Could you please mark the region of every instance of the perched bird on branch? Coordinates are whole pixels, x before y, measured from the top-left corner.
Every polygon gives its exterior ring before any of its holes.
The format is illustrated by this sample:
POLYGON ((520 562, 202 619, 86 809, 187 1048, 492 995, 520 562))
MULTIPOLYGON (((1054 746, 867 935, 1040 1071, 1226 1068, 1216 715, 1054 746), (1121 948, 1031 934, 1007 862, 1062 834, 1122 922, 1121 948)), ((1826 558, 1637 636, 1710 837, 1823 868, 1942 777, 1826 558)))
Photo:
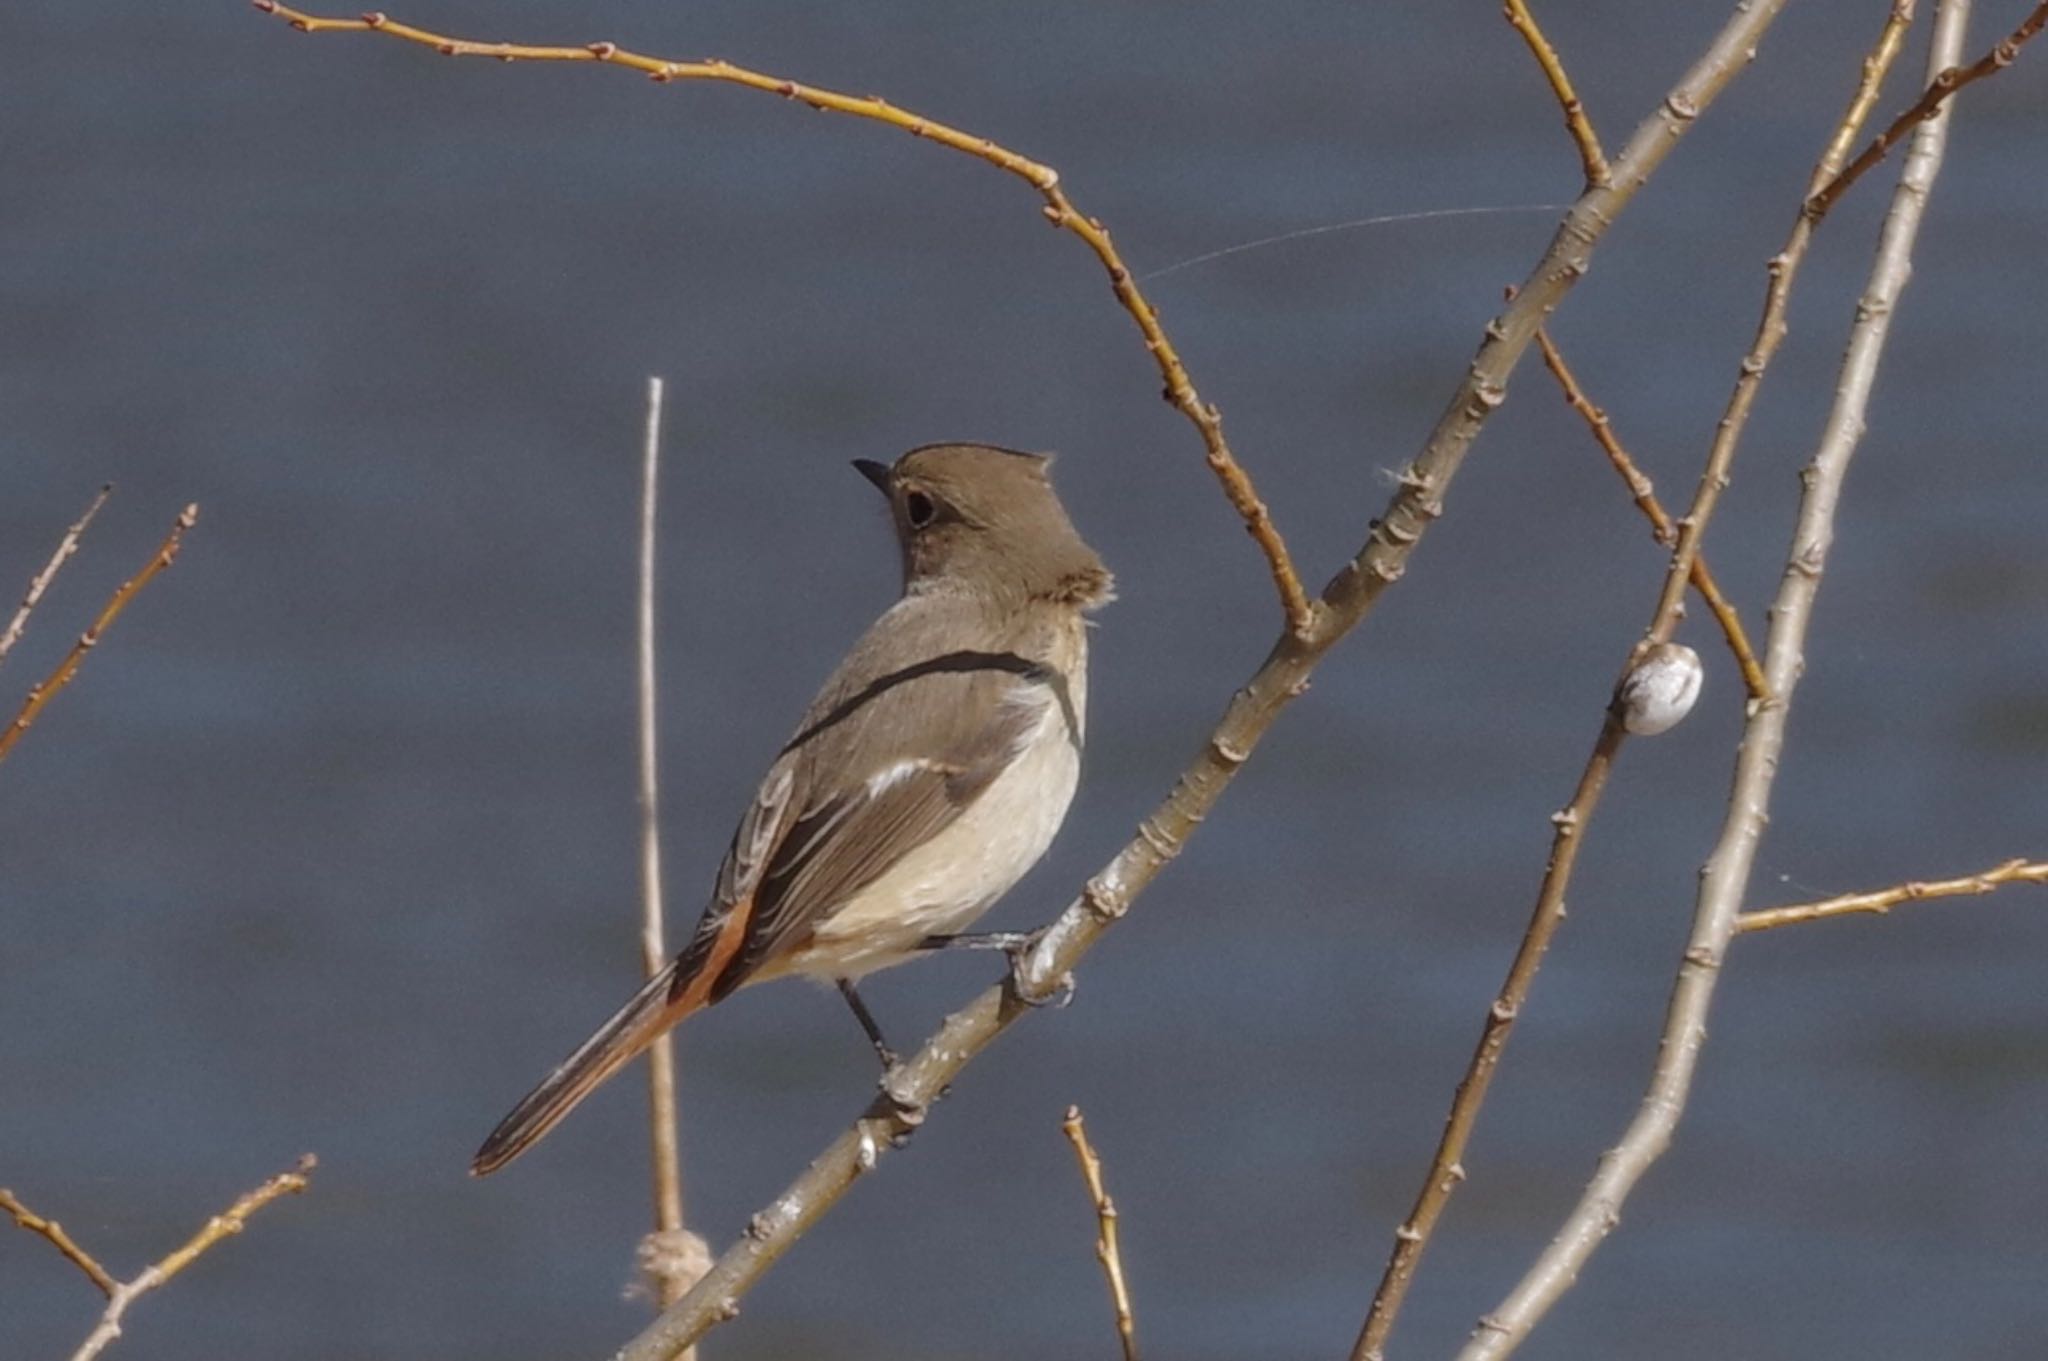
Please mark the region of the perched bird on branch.
POLYGON ((510 1112, 482 1144, 471 1165, 477 1176, 499 1169, 543 1136, 589 1093, 680 1020, 749 984, 794 973, 837 984, 886 1067, 896 1061, 854 987, 863 975, 946 945, 1020 946, 1024 937, 961 935, 1043 855, 1066 814, 1077 782, 1087 711, 1085 613, 1112 599, 1112 577, 1074 528, 1048 480, 1049 457, 981 445, 943 444, 915 448, 890 465, 859 459, 854 466, 887 496, 902 554, 903 596, 871 626, 819 692, 741 818, 702 919, 684 950, 510 1112))

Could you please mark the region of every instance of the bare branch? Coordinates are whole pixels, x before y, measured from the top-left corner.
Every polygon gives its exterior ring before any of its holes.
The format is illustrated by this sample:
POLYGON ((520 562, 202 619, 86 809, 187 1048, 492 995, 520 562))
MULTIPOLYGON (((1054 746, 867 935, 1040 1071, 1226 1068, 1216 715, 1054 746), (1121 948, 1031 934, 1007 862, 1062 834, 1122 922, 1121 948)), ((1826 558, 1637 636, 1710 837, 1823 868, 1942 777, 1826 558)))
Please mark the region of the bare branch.
POLYGON ((1588 189, 1607 183, 1609 174, 1608 166, 1595 131, 1557 52, 1540 29, 1525 0, 1504 0, 1504 15, 1527 45, 1541 68, 1561 107, 1566 125, 1581 155, 1585 184, 1588 189))
POLYGON ((1855 914, 1887 915, 1892 907, 1903 903, 1945 897, 1988 894, 2005 885, 2016 883, 2048 884, 2048 862, 2031 862, 2017 857, 1979 873, 1941 881, 1912 881, 1876 891, 1843 895, 1807 903, 1741 913, 1735 920, 1735 933, 1742 934, 1855 914))
MULTIPOLYGON (((1791 290, 1819 220, 1801 209, 1784 246, 1767 266, 1768 281, 1757 333, 1738 367, 1738 374, 1715 433, 1697 490, 1685 516, 1678 521, 1680 530, 1656 613, 1642 645, 1644 649, 1670 640, 1705 530, 1730 479, 1733 462, 1763 378, 1787 333, 1786 312, 1791 290)), ((1864 62, 1861 80, 1808 182, 1809 197, 1835 177, 1870 112, 1884 80, 1898 54, 1915 7, 1915 0, 1893 0, 1886 22, 1864 62)))
POLYGON ((1101 221, 1081 214, 1061 188, 1057 171, 986 139, 894 106, 879 98, 847 95, 714 60, 682 62, 659 59, 600 42, 581 47, 543 46, 462 40, 394 21, 379 12, 355 19, 320 18, 269 0, 253 0, 257 9, 280 16, 301 32, 370 31, 430 47, 444 55, 487 57, 503 61, 525 60, 604 63, 644 72, 658 82, 701 80, 728 83, 777 95, 815 108, 885 124, 986 162, 1025 180, 1040 193, 1046 220, 1083 240, 1106 271, 1116 298, 1133 319, 1162 378, 1165 398, 1195 426, 1205 446, 1207 464, 1264 556, 1292 632, 1304 636, 1311 625, 1312 605, 1271 514, 1223 436, 1220 411, 1197 392, 1185 365, 1101 221))
POLYGON ((5 1210, 20 1228, 42 1236, 81 1271, 106 1295, 112 1297, 119 1283, 55 1221, 38 1215, 21 1202, 10 1190, 0 1187, 0 1210, 5 1210))
POLYGON ((1399 579, 1484 423, 1505 397, 1506 380, 1542 321, 1586 271, 1594 246, 1697 119, 1748 61, 1785 0, 1745 0, 1707 50, 1637 131, 1611 169, 1611 182, 1580 197, 1516 297, 1485 329, 1485 338, 1452 399, 1357 556, 1327 585, 1307 635, 1284 630, 1263 665, 1231 701, 1205 745, 1131 840, 1044 931, 1019 963, 1016 982, 988 990, 945 1021, 878 1100, 761 1213, 698 1286, 617 1354, 622 1361, 667 1361, 717 1323, 737 1315, 740 1298, 888 1151, 919 1127, 927 1108, 996 1037, 1033 1008, 1028 1001, 1051 997, 1093 945, 1178 854, 1287 704, 1304 691, 1321 658, 1368 615, 1389 583, 1399 579))
POLYGON ((1104 1272, 1111 1296, 1124 1361, 1140 1361, 1135 1337, 1134 1315, 1120 1254, 1117 1210, 1105 1187, 1101 1161, 1087 1137, 1081 1112, 1077 1106, 1069 1106, 1062 1124, 1062 1131, 1074 1149, 1079 1167, 1097 1215, 1097 1237, 1096 1254, 1104 1272))
POLYGON ((40 684, 32 688, 10 725, 0 731, 0 760, 4 760, 51 699, 71 681, 84 658, 133 598, 161 571, 173 563, 181 546, 183 534, 197 522, 198 506, 194 503, 183 510, 153 557, 138 574, 120 586, 89 628, 83 633, 55 670, 40 684))
POLYGON ((1884 159, 1901 138, 1932 115, 1962 88, 2011 65, 2022 47, 2048 25, 2048 0, 2042 0, 2015 30, 1967 68, 1949 67, 1936 75, 1913 105, 1903 112, 1842 171, 1807 199, 1804 212, 1817 221, 1866 173, 1884 159))
MULTIPOLYGON (((1607 413, 1589 399, 1547 331, 1539 329, 1536 339, 1547 367, 1558 381, 1567 404, 1579 413, 1651 524, 1655 541, 1669 549, 1676 544, 1678 528, 1656 496, 1651 481, 1638 467, 1614 432, 1607 413)), ((1689 580, 1718 622, 1752 699, 1765 697, 1763 673, 1735 607, 1721 591, 1702 554, 1694 559, 1689 580)))
MULTIPOLYGON (((1690 940, 1679 967, 1650 1086, 1624 1137, 1604 1158, 1581 1199, 1542 1254, 1502 1304, 1485 1318, 1460 1354, 1459 1361, 1498 1361, 1511 1353, 1564 1293, 1616 1222, 1630 1190, 1666 1148, 1683 1110, 1704 1041, 1711 1000, 1764 828, 1792 700, 1802 667, 1806 634, 1832 539, 1841 489, 1862 431, 1879 360, 1907 277, 1922 212, 1945 149, 1947 117, 1940 112, 1920 126, 1887 215, 1869 282, 1856 310, 1836 395, 1818 450, 1804 477, 1798 521, 1771 616, 1765 663, 1770 699, 1752 706, 1738 754, 1729 808, 1718 843, 1702 873, 1690 940)), ((1939 0, 1929 69, 1946 69, 1962 44, 1968 0, 1939 0)))
POLYGON ((80 538, 114 489, 110 482, 102 486, 83 514, 66 532, 53 555, 42 570, 32 579, 25 595, 4 634, 0 634, 0 662, 4 660, 20 638, 34 609, 63 564, 77 549, 80 538))

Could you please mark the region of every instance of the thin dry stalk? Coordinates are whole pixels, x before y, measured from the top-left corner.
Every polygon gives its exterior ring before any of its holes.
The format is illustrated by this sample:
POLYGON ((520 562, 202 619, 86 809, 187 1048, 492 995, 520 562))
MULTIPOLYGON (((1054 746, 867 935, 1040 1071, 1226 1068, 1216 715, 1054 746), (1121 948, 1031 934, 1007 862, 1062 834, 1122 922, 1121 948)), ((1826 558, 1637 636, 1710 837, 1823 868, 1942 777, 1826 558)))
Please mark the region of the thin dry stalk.
POLYGON ((882 123, 989 163, 1028 182, 1041 195, 1046 220, 1084 241, 1103 267, 1119 302, 1133 319, 1164 382, 1164 397, 1195 426, 1204 444, 1208 466, 1264 557, 1292 632, 1303 636, 1311 626, 1313 607, 1271 514, 1224 438, 1220 410, 1199 395, 1179 354, 1101 221, 1081 214, 1062 189, 1057 171, 986 139, 896 107, 879 98, 848 95, 747 69, 721 60, 671 61, 629 51, 607 41, 576 48, 462 40, 394 21, 379 12, 355 19, 320 18, 269 0, 253 0, 257 9, 278 15, 302 32, 370 31, 430 47, 444 55, 542 61, 595 62, 642 71, 658 82, 701 80, 728 83, 780 96, 814 108, 882 123))
POLYGON ((1283 629, 1266 661, 1231 701, 1206 743, 1132 839, 1081 891, 1020 959, 1014 981, 989 989, 945 1020, 877 1100, 762 1211, 692 1291, 616 1354, 623 1361, 667 1361, 717 1323, 736 1316, 742 1296, 892 1148, 915 1132, 931 1103, 1010 1025, 1037 1010, 1028 1002, 1052 997, 1088 952, 1178 854, 1288 704, 1303 692, 1323 656, 1367 617, 1389 584, 1401 577, 1482 427, 1505 396, 1507 381, 1545 315, 1555 308, 1589 267, 1594 246, 1696 121, 1748 62, 1785 0, 1744 0, 1702 56, 1641 124, 1610 168, 1610 182, 1578 199, 1513 301, 1493 320, 1444 413, 1406 470, 1361 550, 1325 588, 1307 636, 1283 629))
POLYGON ((1855 182, 1884 159, 1901 138, 1932 115, 1962 88, 2007 67, 2015 60, 2018 50, 2048 26, 2048 0, 2042 0, 2014 30, 1968 68, 1949 67, 1935 76, 1912 106, 1902 113, 1843 170, 1806 200, 1805 213, 1815 221, 1824 216, 1855 182))
MULTIPOLYGON (((1569 803, 1552 817, 1553 831, 1549 855, 1530 920, 1502 986, 1488 1010, 1477 1045, 1455 1091, 1443 1131, 1408 1216, 1396 1230, 1389 1257, 1352 1353, 1353 1361, 1383 1361, 1385 1346, 1422 1256, 1453 1194, 1466 1177, 1463 1159, 1492 1080, 1547 950, 1564 919, 1566 898, 1579 847, 1626 735, 1612 700, 1569 803)), ((1844 155, 1896 50, 1905 19, 1910 17, 1911 0, 1899 0, 1863 69, 1862 81, 1822 160, 1844 155)), ((1690 544, 1683 569, 1675 572, 1681 596, 1697 557, 1698 532, 1712 508, 1695 502, 1697 520, 1686 524, 1679 537, 1681 550, 1690 544)), ((1652 634, 1675 618, 1667 595, 1673 578, 1668 575, 1653 618, 1652 634)), ((1652 644, 1645 643, 1634 654, 1641 657, 1652 644)))
MULTIPOLYGON (((1884 225, 1868 284, 1858 304, 1832 408, 1814 460, 1805 471, 1798 521, 1772 612, 1765 657, 1770 699, 1751 708, 1739 748, 1730 800, 1720 838, 1701 875, 1691 936, 1679 967, 1652 1077, 1637 1113, 1618 1145, 1601 1159, 1597 1172, 1559 1231, 1503 1303, 1481 1321, 1458 1361, 1502 1361, 1570 1287, 1596 1248, 1617 1223, 1630 1190, 1667 1147, 1682 1114, 1705 1039, 1711 1000, 1763 832, 1794 693, 1803 666, 1805 641, 1828 552, 1844 480, 1863 429, 1880 357, 1910 269, 1911 254, 1927 198, 1944 153, 1947 117, 1940 112, 1919 126, 1884 225)), ((1929 69, 1939 71, 1954 63, 1967 24, 1968 0, 1939 0, 1929 69)))
POLYGON ((4 760, 51 699, 69 684, 87 654, 133 599, 159 573, 173 563, 181 546, 183 534, 197 522, 198 506, 193 503, 180 514, 154 556, 136 576, 124 582, 56 668, 43 682, 31 690, 13 720, 0 734, 0 760, 4 760))
POLYGON ((1097 1228, 1096 1255, 1105 1275, 1115 1313, 1115 1320, 1124 1361, 1140 1361, 1135 1332, 1134 1315, 1120 1254, 1118 1212, 1105 1187, 1101 1160, 1087 1137, 1081 1112, 1077 1106, 1069 1106, 1062 1124, 1062 1131, 1074 1149, 1079 1167, 1096 1212, 1097 1228))
POLYGON ((228 1210, 211 1218, 191 1239, 128 1281, 119 1282, 56 1223, 29 1210, 10 1191, 0 1190, 0 1209, 6 1210, 19 1226, 48 1240, 106 1296, 109 1302, 94 1328, 72 1355, 71 1361, 91 1361, 121 1334, 125 1314, 135 1300, 167 1283, 222 1239, 240 1233, 251 1216, 281 1196, 305 1191, 317 1160, 307 1153, 288 1172, 281 1173, 238 1198, 228 1210))
MULTIPOLYGON (((664 385, 660 377, 649 377, 644 432, 637 624, 638 757, 642 891, 641 953, 644 976, 652 978, 667 963, 659 826, 658 707, 655 611, 657 498, 664 385)), ((684 1229, 683 1187, 680 1164, 676 1075, 673 1036, 665 1033, 650 1046, 648 1071, 652 1190, 656 1234, 675 1235, 684 1229)), ((693 1282, 668 1273, 657 1273, 652 1284, 660 1306, 672 1305, 693 1282)))
POLYGON ((1735 934, 1743 934, 1801 923, 1862 914, 1886 915, 1895 905, 1937 898, 1988 894, 2005 885, 2017 883, 2048 884, 2048 863, 2015 858, 1979 873, 1941 881, 1912 881, 1876 891, 1843 895, 1806 903, 1741 913, 1735 919, 1735 934))
POLYGON ((113 484, 103 485, 81 516, 66 532, 53 555, 42 570, 32 579, 25 595, 4 634, 0 634, 0 662, 4 660, 20 638, 36 606, 66 560, 76 552, 81 537, 113 490, 113 484))
POLYGON ((1541 30, 1524 0, 1504 0, 1504 16, 1522 38, 1538 63, 1561 107, 1567 129, 1573 138, 1581 157, 1586 187, 1591 188, 1607 183, 1609 172, 1607 162, 1588 115, 1558 54, 1541 30))
MULTIPOLYGON (((1676 544, 1678 528, 1656 496, 1653 485, 1621 443, 1605 410, 1590 400, 1547 331, 1539 330, 1536 339, 1547 367, 1559 383, 1565 400, 1583 419, 1651 525, 1655 540, 1668 549, 1676 544)), ((1723 594, 1702 554, 1692 563, 1691 584, 1715 618, 1740 669, 1751 698, 1765 697, 1763 673, 1735 607, 1723 594)))

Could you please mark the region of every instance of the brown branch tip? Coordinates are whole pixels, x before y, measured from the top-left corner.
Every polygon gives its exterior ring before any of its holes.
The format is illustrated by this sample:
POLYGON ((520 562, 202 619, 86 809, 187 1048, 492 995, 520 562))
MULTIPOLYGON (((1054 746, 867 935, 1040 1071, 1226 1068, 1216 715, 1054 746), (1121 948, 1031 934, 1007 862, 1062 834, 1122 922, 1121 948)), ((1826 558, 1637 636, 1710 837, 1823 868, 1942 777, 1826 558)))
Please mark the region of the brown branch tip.
POLYGON ((1164 398, 1197 429, 1212 473, 1264 557, 1292 633, 1304 638, 1314 624, 1315 609, 1269 510, 1223 436, 1220 411, 1199 394, 1182 359, 1102 222, 1080 212, 1062 189, 1058 171, 990 140, 898 107, 878 97, 851 95, 742 67, 723 60, 677 61, 648 56, 604 40, 579 46, 552 46, 466 40, 403 23, 377 12, 355 18, 324 18, 269 0, 251 0, 257 10, 280 17, 301 33, 371 32, 425 46, 445 56, 603 64, 639 71, 660 83, 701 80, 737 85, 828 111, 887 125, 985 162, 1026 181, 1041 195, 1043 216, 1055 227, 1079 238, 1097 258, 1107 275, 1116 298, 1137 326, 1163 382, 1164 398))

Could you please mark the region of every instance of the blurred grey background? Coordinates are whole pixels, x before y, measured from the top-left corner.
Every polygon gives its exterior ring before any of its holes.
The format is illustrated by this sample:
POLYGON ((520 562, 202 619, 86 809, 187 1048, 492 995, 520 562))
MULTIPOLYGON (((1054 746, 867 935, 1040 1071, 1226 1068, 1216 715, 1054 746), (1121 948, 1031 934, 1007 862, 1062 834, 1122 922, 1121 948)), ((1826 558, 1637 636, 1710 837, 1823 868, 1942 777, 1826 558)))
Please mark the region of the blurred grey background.
MULTIPOLYGON (((1063 838, 992 924, 1041 922, 1129 835, 1272 639, 1271 588, 1092 259, 1004 175, 895 133, 732 90, 577 68, 450 62, 387 39, 298 36, 243 4, 11 4, 0 18, 0 584, 11 599, 102 480, 120 488, 0 680, 9 709, 190 499, 205 508, 182 561, 137 604, 0 774, 0 1178, 129 1272, 306 1148, 323 1158, 315 1186, 133 1312, 124 1358, 600 1357, 648 1317, 619 1293, 647 1213, 640 1085, 619 1081, 509 1174, 476 1184, 464 1162, 490 1124, 633 985, 632 543, 643 379, 671 382, 661 605, 671 911, 687 928, 742 802, 816 683, 896 587, 884 516, 846 461, 953 437, 1059 451, 1062 492, 1122 580, 1099 631, 1090 771, 1063 838)), ((1529 363, 1406 580, 1281 724, 1188 853, 1089 962, 1072 1008, 1030 1019, 977 1066, 925 1132, 799 1247, 708 1349, 717 1359, 1103 1356, 1115 1345, 1060 1113, 1079 1102, 1109 1166, 1145 1343, 1162 1358, 1334 1357, 1349 1344, 1535 889, 1549 832, 1657 584, 1661 558, 1583 429, 1529 363)), ((2048 1335, 2048 921, 2037 889, 1745 940, 1733 954, 1693 1111, 1610 1243, 1525 1356, 2038 1358, 2048 1335)), ((1539 75, 1491 0, 1447 4, 417 3, 403 17, 470 35, 717 55, 924 110, 1051 162, 1142 271, 1254 238, 1382 213, 1568 200, 1578 165, 1539 75)), ((2048 275, 2048 50, 1966 96, 1840 525, 1753 906, 2048 853, 2048 480, 2038 422, 2048 275)), ((1709 690, 1690 724, 1626 752, 1549 962, 1396 1341, 1402 1355, 1442 1355, 1536 1252, 1635 1103, 1730 767, 1740 682, 1697 619, 1709 690)), ((1316 583, 1356 545, 1554 211, 1330 232, 1164 276, 1151 293, 1316 583)), ((1798 5, 1608 241, 1555 331, 1654 477, 1682 502, 1755 319, 1763 269, 1886 5, 1798 5)), ((835 998, 791 984, 750 992, 687 1026, 682 1042, 690 1216, 722 1242, 869 1098, 872 1060, 835 998)), ((1709 552, 1759 629, 1889 175, 1829 221, 1709 552)), ((1599 2, 1545 12, 1608 141, 1617 145, 1725 17, 1725 6, 1599 2)), ((98 1299, 42 1242, 0 1234, 0 1357, 65 1355, 98 1299)), ((878 978, 870 1000, 907 1041, 995 974, 971 957, 878 978)), ((1923 32, 1881 107, 1909 99, 1923 32)), ((1973 49, 2017 18, 1987 5, 1973 49)))

